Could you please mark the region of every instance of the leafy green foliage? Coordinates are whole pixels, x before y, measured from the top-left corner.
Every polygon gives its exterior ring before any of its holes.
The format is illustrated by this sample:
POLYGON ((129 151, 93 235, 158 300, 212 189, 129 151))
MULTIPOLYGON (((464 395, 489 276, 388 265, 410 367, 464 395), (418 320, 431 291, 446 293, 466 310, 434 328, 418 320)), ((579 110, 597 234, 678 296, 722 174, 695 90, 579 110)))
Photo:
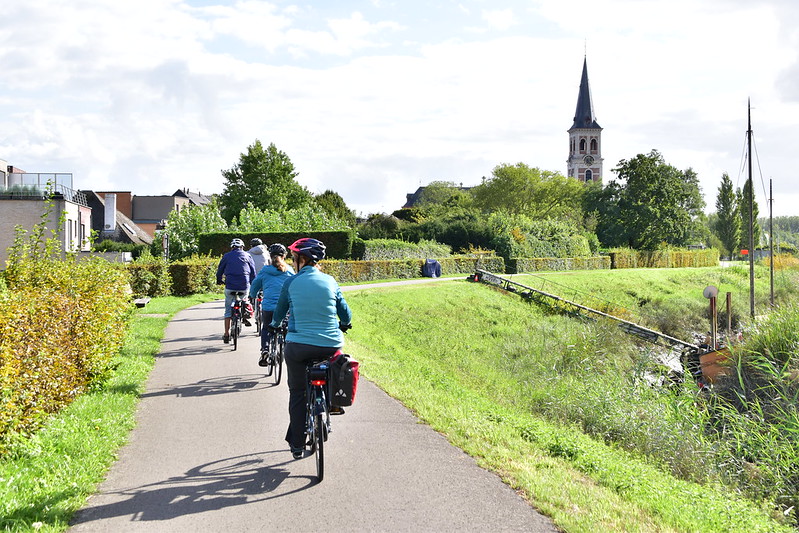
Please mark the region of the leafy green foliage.
POLYGON ((374 239, 366 241, 365 240, 363 254, 359 259, 368 261, 377 260, 410 259, 442 258, 451 255, 451 250, 449 246, 440 244, 433 241, 427 241, 423 240, 415 243, 391 239, 374 239))
POLYGON ((722 181, 718 191, 716 202, 717 217, 718 217, 714 226, 714 231, 720 240, 727 255, 732 255, 738 247, 740 242, 742 222, 736 195, 731 181, 727 173, 722 174, 722 181))
POLYGON ((337 219, 342 221, 350 228, 354 228, 356 224, 356 216, 354 211, 348 208, 344 200, 339 194, 332 190, 327 190, 322 193, 314 196, 314 200, 317 206, 319 206, 327 216, 333 219, 337 219))
POLYGON ((693 235, 699 232, 698 219, 704 206, 696 173, 691 169, 680 171, 665 162, 661 154, 655 150, 647 154, 640 154, 630 160, 621 160, 615 171, 620 181, 612 180, 598 193, 593 202, 597 209, 598 218, 597 233, 601 242, 608 247, 627 246, 637 249, 656 249, 664 243, 675 246, 687 246, 693 235))
POLYGON ((191 205, 179 210, 174 210, 170 212, 165 229, 158 233, 156 241, 160 241, 164 232, 168 237, 170 260, 177 260, 200 252, 199 247, 199 235, 228 229, 228 224, 221 216, 218 203, 215 198, 211 203, 203 205, 191 205))
POLYGON ((542 257, 557 258, 589 256, 591 252, 589 243, 576 226, 572 223, 550 219, 540 220, 534 220, 521 215, 512 216, 501 212, 491 214, 487 223, 493 228, 494 237, 491 243, 493 249, 500 255, 507 259, 514 258, 525 258, 542 257))
POLYGON ((169 264, 169 271, 171 282, 171 294, 177 296, 184 296, 193 294, 212 293, 220 290, 216 283, 216 270, 219 263, 219 257, 208 255, 195 255, 188 258, 169 264))
POLYGON ((283 210, 263 210, 248 202, 230 226, 230 231, 237 231, 242 233, 265 232, 275 233, 296 232, 333 231, 350 230, 349 222, 312 205, 304 205, 294 208, 283 210))
MULTIPOLYGON (((750 249, 750 239, 749 235, 750 221, 750 196, 751 184, 748 179, 744 184, 743 189, 738 189, 736 193, 737 203, 739 207, 739 214, 741 221, 741 225, 739 249, 750 249)), ((756 200, 752 204, 752 225, 751 223, 754 248, 756 249, 760 247, 761 243, 761 229, 758 220, 759 209, 756 200)))
POLYGON ((147 297, 165 296, 170 294, 172 285, 172 281, 170 275, 169 264, 161 257, 155 257, 150 254, 148 250, 135 260, 126 266, 130 279, 130 286, 135 297, 147 297))
POLYGON ((546 171, 530 167, 522 162, 515 165, 500 165, 494 168, 492 177, 472 189, 475 204, 485 212, 504 211, 513 214, 522 214, 534 219, 555 218, 566 218, 577 219, 581 218, 580 208, 585 189, 579 181, 565 177, 558 172, 546 171))
POLYGON ((43 238, 46 214, 28 235, 24 230, 18 230, 7 269, 3 274, 8 289, 0 293, 0 452, 9 441, 36 430, 48 416, 64 407, 94 384, 101 382, 109 372, 111 359, 121 345, 131 309, 125 272, 103 260, 74 261, 72 257, 61 259, 55 238, 43 238))
POLYGON ((296 181, 297 173, 289 157, 272 143, 265 150, 258 139, 247 148, 247 152, 240 154, 239 162, 230 169, 221 171, 225 181, 224 189, 220 196, 221 215, 229 223, 250 203, 262 211, 282 211, 296 208, 310 204, 313 199, 311 193, 296 181))
POLYGON ((134 259, 140 256, 145 250, 149 250, 148 245, 143 245, 113 241, 109 239, 106 239, 92 246, 92 251, 103 252, 130 252, 134 259))

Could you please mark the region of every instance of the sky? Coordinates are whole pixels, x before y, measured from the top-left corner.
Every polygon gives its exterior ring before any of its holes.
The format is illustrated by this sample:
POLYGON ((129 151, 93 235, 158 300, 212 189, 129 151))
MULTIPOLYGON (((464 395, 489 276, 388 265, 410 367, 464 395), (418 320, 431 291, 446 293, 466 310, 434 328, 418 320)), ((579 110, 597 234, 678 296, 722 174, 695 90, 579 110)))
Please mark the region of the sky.
POLYGON ((610 181, 618 162, 657 149, 670 166, 697 171, 709 212, 713 212, 722 173, 727 172, 737 188, 744 185, 748 99, 755 147, 754 183, 761 216, 766 215, 769 181, 773 182, 774 216, 799 215, 799 181, 789 174, 799 152, 799 3, 794 0, 461 0, 226 1, 222 0, 7 0, 0 37, 0 159, 27 172, 72 172, 74 189, 131 191, 137 195, 168 195, 183 187, 206 195, 223 191, 222 170, 232 168, 255 140, 274 145, 292 160, 300 183, 315 194, 334 189, 360 215, 392 211, 403 206, 407 194, 434 180, 475 186, 498 165, 519 163, 566 174, 569 128, 573 121, 584 58, 587 62, 596 119, 603 129, 604 183, 610 181))

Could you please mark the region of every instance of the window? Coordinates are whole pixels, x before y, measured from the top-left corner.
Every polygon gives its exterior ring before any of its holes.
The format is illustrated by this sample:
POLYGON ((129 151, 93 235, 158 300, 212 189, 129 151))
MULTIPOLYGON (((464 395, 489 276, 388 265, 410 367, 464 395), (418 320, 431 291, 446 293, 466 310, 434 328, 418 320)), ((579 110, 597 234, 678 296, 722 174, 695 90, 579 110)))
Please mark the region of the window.
POLYGON ((590 148, 592 153, 597 153, 598 148, 598 144, 596 139, 592 139, 590 144, 591 148, 590 148))
POLYGON ((585 174, 585 181, 588 182, 593 181, 593 174, 591 170, 590 169, 586 169, 585 174))
POLYGON ((583 153, 585 152, 586 148, 586 141, 585 139, 581 139, 580 142, 580 152, 583 153))

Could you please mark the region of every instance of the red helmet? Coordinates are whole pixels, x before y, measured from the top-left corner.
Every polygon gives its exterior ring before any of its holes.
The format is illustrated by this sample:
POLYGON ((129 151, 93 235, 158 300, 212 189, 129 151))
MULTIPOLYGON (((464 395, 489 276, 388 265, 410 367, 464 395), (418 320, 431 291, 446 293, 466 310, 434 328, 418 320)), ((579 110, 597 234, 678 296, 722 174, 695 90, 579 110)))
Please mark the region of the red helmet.
POLYGON ((309 258, 314 262, 318 262, 325 258, 325 253, 326 247, 321 241, 311 238, 300 238, 288 247, 291 251, 309 258))

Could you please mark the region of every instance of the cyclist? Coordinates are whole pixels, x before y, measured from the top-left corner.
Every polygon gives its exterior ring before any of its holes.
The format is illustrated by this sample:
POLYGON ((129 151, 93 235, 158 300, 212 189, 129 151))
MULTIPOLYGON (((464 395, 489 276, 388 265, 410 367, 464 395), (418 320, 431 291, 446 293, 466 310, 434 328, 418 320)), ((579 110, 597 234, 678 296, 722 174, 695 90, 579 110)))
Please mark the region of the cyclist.
MULTIPOLYGON (((263 291, 263 297, 261 305, 263 324, 269 324, 272 320, 273 313, 283 285, 296 272, 284 261, 288 251, 284 245, 277 243, 269 246, 268 251, 272 264, 268 264, 258 272, 250 287, 249 295, 251 299, 255 298, 259 291, 263 291)), ((263 366, 266 362, 267 348, 271 333, 265 326, 261 331, 261 358, 258 363, 263 366)))
POLYGON ((301 238, 289 246, 297 274, 285 281, 269 327, 277 329, 288 311, 289 319, 285 350, 285 358, 288 375, 290 424, 286 435, 293 457, 297 459, 302 457, 305 442, 306 400, 305 368, 308 362, 322 360, 331 356, 343 346, 343 330, 351 325, 352 314, 335 279, 331 276, 323 273, 316 266, 325 256, 325 246, 321 241, 311 238, 301 238))
MULTIPOLYGON (((251 255, 243 251, 244 243, 240 238, 235 238, 230 243, 231 251, 223 255, 217 268, 216 277, 217 284, 222 284, 224 275, 225 294, 224 329, 223 342, 227 344, 230 340, 231 307, 234 299, 234 292, 248 292, 250 281, 256 277, 255 267, 251 255)), ((242 320, 247 327, 251 325, 246 315, 242 320)))
POLYGON ((250 242, 250 248, 247 252, 252 256, 254 263, 256 274, 260 272, 263 267, 270 264, 270 259, 268 253, 267 247, 265 246, 260 238, 253 238, 250 242))

